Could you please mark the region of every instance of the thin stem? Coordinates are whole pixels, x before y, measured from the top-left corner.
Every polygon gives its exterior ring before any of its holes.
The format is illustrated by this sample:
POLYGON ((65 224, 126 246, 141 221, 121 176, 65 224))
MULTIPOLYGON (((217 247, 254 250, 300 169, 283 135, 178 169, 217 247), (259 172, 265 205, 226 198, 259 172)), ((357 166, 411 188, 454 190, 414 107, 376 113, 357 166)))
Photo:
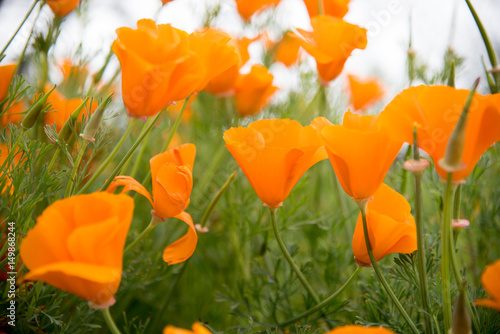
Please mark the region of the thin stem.
POLYGON ((116 334, 121 334, 120 330, 119 330, 114 321, 110 313, 109 308, 110 307, 108 307, 101 310, 103 314, 105 321, 111 333, 116 334))
POLYGON ((382 284, 389 296, 395 304, 398 310, 412 330, 415 334, 419 334, 418 330, 406 312, 396 296, 382 274, 373 254, 369 237, 367 225, 366 214, 366 207, 367 201, 365 200, 358 203, 362 217, 364 235, 366 246, 371 263, 375 271, 380 283, 382 284))
POLYGON ((79 151, 77 158, 74 163, 72 171, 71 176, 68 183, 65 194, 65 198, 69 197, 73 193, 76 186, 76 175, 82 159, 87 146, 89 142, 85 139, 79 151))
POLYGON ((271 219, 274 233, 279 246, 283 254, 295 273, 298 277, 304 287, 315 301, 318 305, 320 302, 320 300, 316 293, 311 286, 289 253, 280 235, 276 222, 275 214, 276 208, 269 208, 271 215, 271 219))
POLYGON ((6 50, 9 46, 22 27, 25 23, 37 4, 39 0, 35 0, 33 4, 25 16, 23 20, 13 35, 7 43, 0 53, 0 55, 4 55, 6 50))
MULTIPOLYGON (((150 134, 149 132, 141 145, 141 149, 140 149, 136 158, 135 157, 135 162, 129 175, 130 177, 135 178, 135 176, 139 168, 143 156, 146 149, 148 145, 147 144, 151 135, 151 131, 150 134)), ((124 166, 123 170, 125 171, 127 170, 127 166, 124 166)))
POLYGON ((148 226, 128 245, 127 246, 124 251, 123 254, 125 254, 129 252, 143 239, 153 230, 156 225, 161 222, 161 220, 154 216, 153 216, 148 226))
POLYGON ((451 303, 450 280, 450 243, 452 230, 451 223, 451 219, 454 188, 452 180, 452 173, 448 173, 447 182, 446 182, 444 198, 444 210, 441 228, 441 275, 442 293, 443 305, 444 327, 444 332, 447 334, 451 327, 452 316, 451 303))
POLYGON ((204 227, 210 216, 215 207, 215 206, 221 197, 228 188, 231 183, 234 179, 236 175, 236 171, 234 171, 229 177, 227 180, 212 200, 205 211, 202 218, 201 223, 200 222, 201 227, 204 227))
POLYGON ((454 198, 453 213, 453 219, 459 219, 460 214, 461 198, 461 192, 462 186, 460 185, 459 184, 456 190, 454 198))
POLYGON ((50 172, 54 166, 55 162, 57 159, 59 155, 60 150, 59 145, 56 149, 55 153, 54 153, 52 158, 48 166, 47 171, 49 171, 50 172))
POLYGON ((364 267, 358 266, 354 272, 344 284, 335 292, 323 301, 310 309, 301 314, 278 325, 280 327, 284 327, 296 322, 301 319, 306 317, 320 310, 327 305, 332 301, 348 287, 354 280, 362 269, 364 267))
POLYGON ((145 124, 143 129, 139 136, 135 142, 126 154, 118 164, 108 178, 104 185, 101 189, 101 191, 105 190, 110 185, 113 180, 115 176, 119 174, 123 166, 131 157, 137 148, 141 143, 147 134, 151 132, 154 126, 164 110, 162 110, 148 123, 145 124))
POLYGON ((116 155, 124 143, 136 122, 138 118, 133 118, 129 123, 128 127, 122 135, 120 140, 107 157, 105 161, 100 165, 98 170, 94 172, 94 173, 90 179, 80 190, 77 194, 81 194, 85 192, 96 180, 102 173, 116 155))

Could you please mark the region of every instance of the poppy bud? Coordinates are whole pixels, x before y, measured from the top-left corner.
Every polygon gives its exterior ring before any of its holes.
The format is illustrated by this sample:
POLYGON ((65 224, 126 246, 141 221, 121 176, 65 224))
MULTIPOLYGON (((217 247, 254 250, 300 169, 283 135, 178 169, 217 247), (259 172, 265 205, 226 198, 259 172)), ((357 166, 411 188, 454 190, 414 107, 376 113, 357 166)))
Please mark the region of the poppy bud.
POLYGON ((472 334, 471 323, 471 319, 466 306, 466 301, 463 292, 461 292, 455 306, 452 319, 452 323, 451 334, 472 334))
POLYGON ((87 96, 83 101, 70 116, 66 122, 65 122, 58 135, 57 140, 59 142, 67 142, 70 138, 72 134, 72 130, 74 126, 76 121, 80 115, 81 111, 86 104, 89 98, 87 96))
POLYGON ((54 85, 48 92, 38 99, 28 111, 26 115, 21 123, 21 126, 26 130, 30 129, 35 123, 37 118, 44 108, 47 101, 47 99, 52 92, 56 87, 56 85, 54 85))
POLYGON ((97 132, 99 127, 105 110, 108 105, 112 99, 112 92, 106 98, 97 108, 91 116, 89 121, 85 127, 84 132, 80 136, 84 139, 91 142, 96 141, 94 137, 97 132))

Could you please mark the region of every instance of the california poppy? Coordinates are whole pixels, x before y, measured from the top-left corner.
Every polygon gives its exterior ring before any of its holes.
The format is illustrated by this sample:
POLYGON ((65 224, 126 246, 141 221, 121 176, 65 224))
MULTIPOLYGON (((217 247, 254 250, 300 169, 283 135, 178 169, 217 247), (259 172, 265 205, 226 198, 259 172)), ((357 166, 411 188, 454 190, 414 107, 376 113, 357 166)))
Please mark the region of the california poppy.
POLYGON ((247 21, 250 20, 251 16, 258 12, 265 10, 273 6, 278 5, 281 0, 236 0, 236 4, 238 12, 243 19, 247 21))
POLYGON ((332 165, 343 189, 349 196, 359 200, 371 197, 382 183, 387 172, 402 146, 403 141, 393 139, 377 127, 378 116, 360 116, 347 111, 344 116, 342 125, 334 125, 322 127, 321 136, 332 165))
POLYGON ((192 331, 185 329, 175 327, 170 325, 164 328, 163 333, 164 334, 209 334, 213 333, 206 328, 206 327, 201 324, 196 322, 192 326, 192 331))
POLYGON ((269 207, 279 207, 288 196, 292 188, 306 171, 317 162, 326 159, 326 153, 320 141, 317 130, 311 126, 304 127, 295 120, 285 119, 263 119, 252 123, 247 127, 230 128, 225 132, 223 137, 227 148, 233 156, 261 200, 269 207))
POLYGON ((10 106, 3 114, 0 118, 0 124, 4 126, 6 126, 9 124, 18 124, 21 122, 24 115, 22 114, 26 111, 26 107, 23 101, 18 101, 10 106))
POLYGON ((112 48, 120 61, 122 72, 122 84, 123 100, 128 112, 133 116, 140 117, 154 115, 174 101, 184 99, 195 91, 206 78, 206 69, 200 56, 190 49, 189 36, 186 32, 172 27, 167 24, 156 25, 154 21, 149 19, 142 19, 137 22, 137 29, 123 27, 116 30, 118 37, 114 42, 112 48))
POLYGON ((495 309, 500 311, 500 286, 498 283, 500 280, 500 259, 494 263, 488 266, 483 273, 481 277, 481 281, 484 288, 489 294, 493 298, 489 299, 480 299, 475 301, 475 305, 483 306, 495 309))
POLYGON ((367 44, 367 30, 356 25, 351 24, 337 18, 325 15, 320 15, 312 18, 311 23, 313 28, 312 32, 307 31, 297 28, 299 40, 303 48, 316 59, 318 73, 322 82, 327 83, 336 78, 341 72, 346 61, 354 49, 364 49, 367 44))
MULTIPOLYGON (((379 261, 387 255, 393 253, 411 253, 417 249, 416 224, 411 212, 411 207, 405 198, 397 192, 385 184, 382 184, 375 193, 372 200, 367 203, 366 215, 368 232, 373 253, 376 261, 379 261)), ((366 247, 364 235, 362 217, 360 212, 353 236, 352 246, 354 255, 357 261, 366 264, 370 264, 370 259, 366 247)))
POLYGON ((273 80, 273 76, 267 69, 267 68, 261 65, 254 65, 248 74, 242 74, 238 79, 235 86, 235 92, 236 108, 238 113, 243 116, 252 115, 257 114, 264 106, 277 89, 277 87, 272 85, 273 80))
POLYGON ((300 52, 299 54, 300 48, 300 43, 294 34, 289 32, 284 35, 281 40, 277 43, 275 51, 274 58, 277 62, 282 62, 285 66, 289 67, 295 64, 299 60, 300 52))
POLYGON ((350 0, 304 0, 306 6, 310 17, 312 18, 320 14, 319 11, 319 1, 321 1, 322 5, 323 13, 321 14, 328 15, 334 17, 343 18, 348 11, 348 7, 350 0))
MULTIPOLYGON (((468 90, 436 85, 411 87, 403 91, 392 100, 380 114, 379 123, 381 128, 393 137, 413 144, 413 128, 416 124, 419 147, 426 152, 433 158, 437 172, 442 178, 446 179, 448 173, 441 168, 438 162, 443 158, 449 138, 457 123, 469 94, 468 90)), ((482 155, 491 145, 500 140, 500 94, 488 95, 484 96, 476 93, 473 98, 466 125, 465 136, 465 144, 462 159, 464 163, 464 168, 453 173, 453 181, 458 181, 466 178, 472 171, 482 155)))
POLYGON ((30 271, 24 276, 24 280, 35 280, 45 282, 55 287, 78 296, 96 305, 105 305, 111 303, 120 283, 122 271, 122 255, 128 231, 133 217, 134 203, 133 199, 125 195, 115 195, 107 193, 94 193, 86 195, 79 195, 56 201, 44 210, 41 216, 37 217, 37 223, 34 228, 29 231, 20 246, 20 256, 24 264, 30 271))
POLYGON ((170 2, 174 0, 161 0, 163 6, 164 5, 165 5, 170 2))
POLYGON ((152 197, 146 189, 138 182, 134 179, 128 176, 117 176, 110 185, 106 191, 113 192, 118 186, 124 186, 122 193, 132 190, 137 192, 147 198, 153 207, 153 214, 160 219, 174 217, 183 221, 188 225, 188 231, 184 236, 165 248, 163 255, 164 261, 170 264, 176 264, 184 261, 192 255, 196 247, 197 241, 197 236, 191 216, 184 211, 189 203, 193 183, 192 176, 192 172, 196 151, 195 145, 191 144, 184 144, 176 148, 167 150, 166 152, 154 156, 150 161, 152 180, 152 197))
POLYGON ((381 327, 364 327, 357 325, 349 325, 347 326, 339 327, 325 333, 326 334, 392 334, 395 332, 393 332, 388 329, 381 327))
POLYGON ((51 9, 54 14, 58 16, 63 17, 65 16, 75 9, 78 4, 79 4, 81 0, 47 0, 47 3, 51 9))
POLYGON ((17 66, 16 64, 7 64, 9 65, 4 65, 0 66, 0 102, 6 97, 13 77, 15 73, 17 66))
POLYGON ((348 75, 349 86, 350 94, 350 98, 351 104, 355 110, 359 110, 364 108, 375 102, 382 98, 384 94, 384 90, 381 85, 377 79, 373 78, 362 79, 356 76, 352 75, 348 75))

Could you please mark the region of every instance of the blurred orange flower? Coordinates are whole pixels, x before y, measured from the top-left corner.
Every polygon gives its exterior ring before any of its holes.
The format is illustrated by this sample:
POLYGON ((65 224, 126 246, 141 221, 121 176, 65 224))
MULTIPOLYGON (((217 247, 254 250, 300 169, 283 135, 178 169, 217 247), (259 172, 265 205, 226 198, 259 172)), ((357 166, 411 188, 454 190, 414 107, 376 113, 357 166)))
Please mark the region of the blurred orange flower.
MULTIPOLYGON (((403 91, 392 100, 380 114, 379 123, 380 127, 390 135, 399 140, 413 144, 413 127, 417 125, 418 144, 420 148, 426 152, 433 158, 437 172, 445 180, 448 173, 437 164, 444 155, 449 138, 458 121, 470 91, 462 89, 436 85, 411 87, 403 91)), ((471 104, 466 125, 465 143, 463 155, 464 169, 457 171, 453 173, 453 181, 458 181, 466 178, 472 171, 482 155, 491 145, 500 140, 500 94, 488 95, 484 96, 476 93, 471 104)))
POLYGON ((163 6, 164 5, 165 5, 170 2, 174 0, 161 0, 163 6))
MULTIPOLYGON (((51 107, 50 111, 44 114, 44 125, 51 125, 55 124, 57 132, 59 132, 64 124, 69 118, 74 111, 82 104, 83 100, 82 98, 69 99, 65 98, 56 88, 50 95, 47 100, 47 103, 51 103, 52 107, 51 107)), ((93 101, 92 105, 90 105, 90 101, 82 110, 82 114, 83 113, 88 116, 89 109, 91 115, 97 107, 97 101, 93 101)))
POLYGON ((500 259, 494 263, 488 266, 483 273, 481 277, 481 280, 483 287, 492 297, 491 299, 480 299, 475 301, 475 305, 483 306, 495 309, 500 311, 500 285, 497 283, 500 282, 500 259))
POLYGON ((132 190, 137 192, 147 198, 153 207, 153 215, 161 219, 173 217, 181 220, 187 224, 189 228, 185 235, 170 245, 165 248, 163 255, 164 261, 170 264, 176 264, 184 261, 192 255, 196 247, 197 241, 197 234, 191 216, 184 211, 189 204, 193 182, 192 175, 192 170, 196 152, 196 148, 194 144, 183 144, 183 145, 154 156, 150 161, 152 180, 152 198, 144 186, 129 176, 117 176, 113 181, 106 191, 113 192, 118 186, 124 186, 122 193, 132 190))
POLYGON ((2 116, 0 116, 0 124, 4 126, 6 126, 9 124, 19 124, 22 120, 24 116, 24 112, 26 111, 26 107, 24 101, 20 101, 13 104, 6 110, 2 116))
MULTIPOLYGON (((2 187, 2 182, 0 182, 0 194, 4 192, 4 190, 12 184, 12 183, 11 179, 9 175, 4 176, 4 170, 1 170, 0 171, 0 181, 5 179, 5 183, 4 181, 2 187)), ((4 166, 3 165, 6 159, 9 154, 9 150, 6 144, 2 143, 0 143, 0 166, 4 166)), ((11 172, 12 166, 14 166, 20 161, 21 155, 20 153, 14 153, 16 154, 13 158, 11 164, 11 166, 5 166, 5 168, 4 168, 7 173, 7 174, 11 172)), ((14 190, 12 187, 9 192, 12 194, 14 190)))
POLYGON ((321 14, 328 15, 334 17, 343 18, 348 11, 348 7, 350 0, 307 0, 303 0, 306 6, 310 17, 312 18, 320 14, 318 9, 319 5, 319 1, 323 2, 322 3, 322 7, 324 12, 321 14))
POLYGON ((200 56, 190 49, 189 38, 188 34, 167 24, 156 25, 154 21, 149 19, 138 20, 136 30, 126 27, 117 29, 118 38, 114 42, 112 48, 120 61, 122 72, 122 86, 123 100, 128 112, 133 116, 140 117, 154 115, 174 101, 184 99, 195 91, 206 78, 206 70, 200 56))
MULTIPOLYGON (((405 198, 397 192, 385 184, 382 184, 378 189, 373 196, 373 200, 367 203, 367 226, 371 245, 376 262, 392 253, 411 253, 417 249, 416 228, 415 220, 411 214, 411 207, 405 198)), ((352 245, 354 255, 357 261, 366 264, 371 264, 366 247, 363 228, 362 218, 360 213, 358 218, 353 237, 352 245)))
POLYGON ((277 44, 276 47, 274 58, 277 62, 280 62, 289 67, 295 64, 299 60, 300 42, 292 32, 287 32, 277 44))
POLYGON ((352 75, 348 75, 349 87, 351 98, 351 104, 355 110, 359 110, 364 108, 381 99, 384 95, 384 90, 382 86, 377 79, 373 78, 362 79, 356 76, 352 75))
POLYGON ((206 327, 199 323, 194 323, 192 326, 192 331, 185 329, 179 328, 169 325, 163 329, 163 334, 209 334, 213 333, 206 328, 206 327))
POLYGON ((367 44, 367 30, 334 17, 323 15, 312 17, 311 22, 313 28, 313 32, 306 31, 298 28, 300 45, 312 56, 316 59, 318 73, 321 80, 325 84, 336 78, 341 72, 346 61, 354 49, 364 49, 367 44))
POLYGON ((247 21, 250 20, 251 16, 258 12, 264 11, 270 7, 275 6, 279 4, 281 0, 236 0, 236 4, 238 12, 243 19, 247 21))
POLYGON ((242 116, 253 115, 258 113, 264 106, 277 89, 277 87, 272 85, 273 80, 273 76, 264 65, 254 65, 248 74, 240 75, 236 83, 235 90, 235 96, 237 112, 242 116))
POLYGON ((65 16, 75 9, 80 2, 82 0, 48 0, 46 1, 49 6, 54 14, 58 16, 63 17, 65 16))
POLYGON ((97 305, 108 305, 114 302, 114 296, 119 286, 122 272, 122 255, 127 235, 132 219, 134 207, 134 200, 125 195, 116 195, 105 193, 94 193, 86 195, 79 195, 56 201, 44 210, 42 215, 38 217, 36 226, 29 231, 20 246, 20 256, 24 264, 30 271, 23 279, 42 281, 62 290, 69 292, 97 305))
POLYGON ((344 116, 342 125, 334 125, 322 127, 321 135, 331 163, 344 190, 348 195, 358 200, 369 198, 373 195, 382 183, 387 172, 402 146, 403 141, 391 139, 386 133, 378 128, 376 123, 379 116, 360 116, 347 111, 344 116))
POLYGON ((285 119, 265 119, 254 122, 247 127, 229 128, 224 134, 223 138, 228 149, 250 182, 260 199, 269 207, 279 207, 288 196, 291 190, 300 178, 311 166, 327 157, 326 153, 321 143, 317 130, 312 126, 304 127, 295 120, 285 119))
POLYGON ((393 332, 388 329, 381 327, 364 327, 357 325, 349 325, 347 326, 339 327, 329 331, 324 334, 394 334, 394 332, 393 332))
POLYGON ((17 64, 6 64, 8 65, 4 65, 0 66, 0 102, 6 97, 13 77, 15 73, 17 66, 17 64))

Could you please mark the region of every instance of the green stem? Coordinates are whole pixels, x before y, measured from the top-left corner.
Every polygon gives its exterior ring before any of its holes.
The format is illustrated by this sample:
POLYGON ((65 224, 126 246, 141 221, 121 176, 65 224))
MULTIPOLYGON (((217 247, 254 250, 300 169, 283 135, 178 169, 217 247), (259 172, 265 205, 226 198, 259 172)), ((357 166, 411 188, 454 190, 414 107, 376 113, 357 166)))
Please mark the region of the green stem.
POLYGON ((462 186, 460 185, 459 184, 456 190, 454 198, 453 213, 453 219, 459 219, 460 214, 461 198, 461 192, 462 186))
POLYGON ((120 330, 119 330, 114 321, 110 313, 109 308, 110 307, 108 307, 101 310, 103 314, 105 321, 111 333, 116 334, 121 334, 120 330))
POLYGON ((202 218, 201 223, 200 222, 201 227, 204 227, 210 216, 215 207, 215 206, 223 194, 228 188, 231 183, 234 179, 236 175, 236 171, 234 171, 229 177, 227 180, 212 200, 205 211, 202 218))
MULTIPOLYGON (((135 176, 139 168, 141 161, 142 163, 142 158, 144 154, 147 147, 151 133, 148 133, 146 137, 141 145, 141 148, 136 158, 135 157, 135 162, 129 175, 130 177, 135 178, 135 176)), ((125 171, 127 170, 127 166, 124 166, 123 170, 125 171)))
POLYGON ((412 330, 414 334, 419 334, 418 330, 406 312, 396 296, 382 274, 373 254, 369 237, 367 225, 366 214, 366 210, 367 200, 363 200, 358 203, 362 217, 364 235, 367 251, 372 265, 380 282, 385 289, 389 296, 395 304, 398 310, 412 330))
POLYGON ((157 217, 153 216, 148 226, 128 245, 127 246, 124 251, 123 254, 125 254, 129 252, 143 239, 153 230, 156 225, 162 221, 157 217))
POLYGON ((130 159, 132 155, 148 133, 150 133, 160 117, 164 110, 162 110, 151 120, 147 123, 145 123, 144 128, 135 142, 126 154, 118 164, 108 178, 101 190, 102 191, 106 190, 113 180, 115 176, 119 174, 124 164, 130 159))
POLYGON ((87 146, 89 142, 85 139, 84 141, 77 157, 76 161, 74 162, 72 171, 71 176, 68 183, 65 194, 65 198, 66 198, 70 197, 72 193, 73 193, 76 186, 76 175, 82 159, 87 146))
POLYGON ((54 166, 57 159, 59 155, 60 150, 59 145, 56 149, 55 153, 54 153, 52 158, 48 166, 47 170, 50 172, 54 166))
POLYGON ((0 53, 0 56, 4 55, 6 50, 9 46, 22 27, 25 23, 37 4, 39 0, 35 0, 33 4, 26 15, 25 16, 23 20, 13 35, 7 43, 0 53))
POLYGON ((452 180, 452 173, 448 173, 445 189, 444 198, 444 209, 441 227, 441 275, 442 293, 443 305, 444 327, 444 332, 447 334, 451 327, 452 315, 451 303, 450 280, 450 243, 452 230, 451 223, 452 210, 454 187, 452 180))
POLYGON ((289 253, 280 235, 276 222, 275 214, 276 208, 269 208, 271 215, 271 219, 274 233, 279 246, 283 254, 295 273, 298 277, 304 287, 315 301, 318 305, 320 302, 320 300, 316 293, 311 286, 289 253))
POLYGON ((361 271, 363 267, 359 266, 357 268, 347 281, 334 293, 327 298, 323 301, 310 309, 301 314, 278 325, 280 327, 284 327, 296 322, 301 319, 306 317, 320 310, 327 305, 332 301, 350 285, 358 275, 360 271, 361 271))
POLYGON ((116 155, 120 149, 123 145, 129 134, 132 130, 138 118, 132 118, 129 123, 128 127, 122 135, 120 140, 109 155, 108 155, 106 159, 99 167, 94 173, 90 179, 80 190, 77 194, 83 194, 96 180, 103 172, 116 155))

